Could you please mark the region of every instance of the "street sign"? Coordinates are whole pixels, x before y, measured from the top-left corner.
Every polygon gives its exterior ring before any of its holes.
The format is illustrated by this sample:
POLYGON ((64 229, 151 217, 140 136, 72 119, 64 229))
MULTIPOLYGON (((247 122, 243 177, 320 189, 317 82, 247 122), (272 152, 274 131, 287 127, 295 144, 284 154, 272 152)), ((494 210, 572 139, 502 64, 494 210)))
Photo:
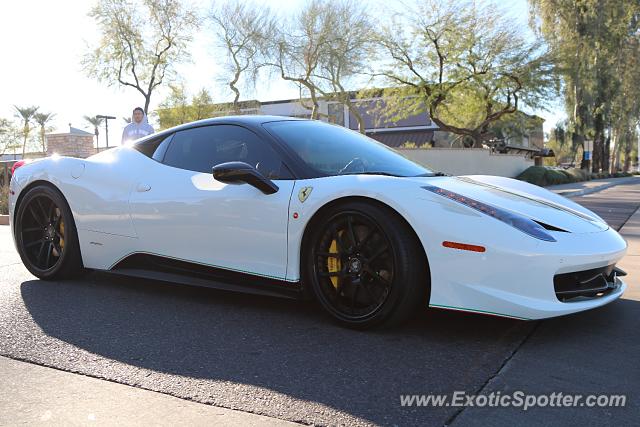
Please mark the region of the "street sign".
POLYGON ((584 159, 586 160, 590 160, 592 159, 593 145, 593 141, 591 140, 585 140, 584 143, 584 159))

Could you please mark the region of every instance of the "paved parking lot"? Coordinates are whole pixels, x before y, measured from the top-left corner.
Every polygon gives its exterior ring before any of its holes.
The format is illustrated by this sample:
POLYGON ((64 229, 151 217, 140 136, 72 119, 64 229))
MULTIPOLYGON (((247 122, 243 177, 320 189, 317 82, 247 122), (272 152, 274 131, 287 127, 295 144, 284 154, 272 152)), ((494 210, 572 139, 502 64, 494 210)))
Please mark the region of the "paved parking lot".
MULTIPOLYGON (((640 302, 631 296, 592 312, 537 322, 525 322, 456 312, 425 310, 401 330, 363 333, 335 327, 314 304, 199 289, 93 273, 80 280, 55 283, 35 280, 18 261, 7 227, 0 227, 0 355, 155 391, 198 402, 306 424, 353 425, 451 425, 534 423, 542 424, 635 423, 640 415, 640 370, 637 361, 640 350, 640 302), (409 408, 400 406, 400 394, 507 392, 517 390, 534 393, 560 391, 568 393, 615 393, 628 395, 626 408, 537 408, 525 412, 516 409, 431 407, 409 408)), ((640 205, 640 184, 618 186, 575 199, 607 219, 613 227, 620 228, 640 205)), ((0 408, 0 423, 11 424, 11 414, 0 408)))

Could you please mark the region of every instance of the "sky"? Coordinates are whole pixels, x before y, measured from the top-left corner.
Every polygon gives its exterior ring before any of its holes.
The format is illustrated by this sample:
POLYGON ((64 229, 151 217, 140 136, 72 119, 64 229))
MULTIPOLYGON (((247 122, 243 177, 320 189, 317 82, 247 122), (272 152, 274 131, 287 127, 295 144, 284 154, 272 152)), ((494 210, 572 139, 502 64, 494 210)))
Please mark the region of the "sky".
MULTIPOLYGON (((79 64, 88 46, 99 38, 98 28, 88 14, 94 0, 3 0, 0 4, 0 36, 3 58, 0 68, 0 118, 12 118, 15 113, 14 106, 40 106, 40 111, 56 113, 53 125, 57 131, 68 131, 68 125, 92 131, 91 127, 83 119, 84 115, 93 116, 99 114, 117 116, 109 124, 110 145, 118 144, 124 123, 122 117, 130 116, 133 108, 144 103, 142 96, 132 88, 108 87, 86 76, 79 64)), ((220 65, 217 61, 218 54, 211 37, 207 36, 206 28, 195 35, 191 49, 192 61, 178 67, 178 73, 185 82, 188 91, 193 94, 202 88, 208 88, 216 102, 232 100, 231 94, 219 83, 220 65)), ((259 81, 254 93, 246 93, 247 97, 264 101, 298 97, 297 89, 276 77, 268 81, 259 81)), ((523 27, 527 27, 527 0, 507 0, 500 3, 523 27)), ((305 0, 260 0, 253 3, 268 5, 278 11, 292 11, 301 7, 305 0)), ((533 112, 546 119, 545 131, 553 127, 563 115, 561 106, 555 106, 551 112, 537 111, 533 112)), ((168 91, 164 89, 152 95, 151 111, 160 103, 168 91)), ((193 0, 189 2, 202 11, 210 7, 212 0, 193 0)), ((101 135, 101 147, 105 141, 101 135)))

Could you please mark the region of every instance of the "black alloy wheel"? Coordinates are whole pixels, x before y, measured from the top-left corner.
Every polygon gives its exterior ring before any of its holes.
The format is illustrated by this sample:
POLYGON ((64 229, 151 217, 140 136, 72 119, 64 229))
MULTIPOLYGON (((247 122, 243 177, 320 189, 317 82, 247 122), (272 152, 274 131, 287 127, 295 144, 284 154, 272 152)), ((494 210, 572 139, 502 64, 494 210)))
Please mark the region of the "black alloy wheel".
POLYGON ((82 270, 77 235, 71 213, 64 199, 58 191, 48 186, 38 186, 28 191, 19 205, 16 215, 15 234, 19 252, 24 264, 31 273, 40 278, 47 279, 71 277, 82 270))
POLYGON ((325 310, 344 325, 357 328, 365 328, 381 323, 397 323, 409 317, 423 297, 428 286, 426 259, 406 224, 397 218, 396 214, 375 205, 353 203, 329 213, 314 233, 311 240, 312 244, 308 261, 310 281, 315 294, 325 310))

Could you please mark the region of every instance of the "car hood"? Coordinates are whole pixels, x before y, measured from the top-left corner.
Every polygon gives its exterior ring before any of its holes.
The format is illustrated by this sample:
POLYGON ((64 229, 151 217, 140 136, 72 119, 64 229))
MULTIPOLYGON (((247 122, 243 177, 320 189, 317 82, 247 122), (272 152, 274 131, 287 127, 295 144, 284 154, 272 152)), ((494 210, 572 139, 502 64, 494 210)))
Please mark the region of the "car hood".
POLYGON ((605 231, 610 227, 599 216, 579 205, 565 198, 543 188, 524 182, 508 178, 489 176, 475 175, 473 176, 445 177, 429 180, 429 184, 457 193, 475 200, 511 211, 538 222, 543 226, 547 225, 558 228, 571 233, 591 233, 605 231))

